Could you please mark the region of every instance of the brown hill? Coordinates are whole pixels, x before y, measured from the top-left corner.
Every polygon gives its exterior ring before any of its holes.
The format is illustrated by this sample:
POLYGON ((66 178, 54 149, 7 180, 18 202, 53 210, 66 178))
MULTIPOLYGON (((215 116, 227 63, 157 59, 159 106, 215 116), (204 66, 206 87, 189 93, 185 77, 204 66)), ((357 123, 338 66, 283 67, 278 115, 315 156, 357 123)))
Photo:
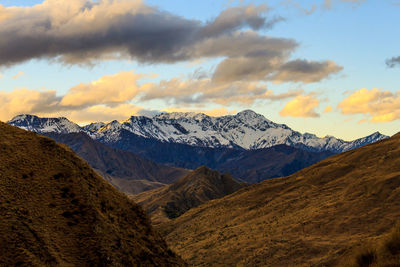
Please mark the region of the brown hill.
POLYGON ((84 133, 59 134, 55 133, 46 134, 58 142, 68 145, 78 155, 88 162, 91 167, 107 180, 108 180, 122 192, 130 194, 136 194, 172 183, 186 175, 190 171, 180 168, 172 167, 156 163, 150 160, 142 158, 130 152, 112 148, 99 142, 94 140, 84 133))
POLYGON ((349 257, 340 262, 340 266, 351 267, 400 267, 400 224, 397 224, 388 236, 384 238, 379 242, 370 243, 366 243, 360 244, 360 247, 355 249, 353 253, 349 255, 349 257))
POLYGON ((214 199, 221 198, 238 190, 248 184, 236 181, 233 177, 228 174, 221 175, 218 171, 214 171, 203 166, 193 171, 173 184, 168 186, 148 191, 132 197, 140 205, 149 213, 153 224, 158 224, 169 220, 178 217, 190 209, 204 203, 214 199))
POLYGON ((164 241, 152 228, 142 209, 106 182, 68 148, 57 144, 54 140, 1 123, 0 125, 0 266, 135 266, 139 265, 152 266, 162 266, 183 265, 184 263, 168 249, 164 241))
POLYGON ((231 266, 331 266, 337 264, 340 258, 360 243, 375 242, 383 237, 395 224, 400 218, 400 133, 392 138, 370 145, 334 156, 288 177, 272 179, 247 187, 221 199, 209 202, 190 210, 178 218, 160 227, 166 237, 168 243, 175 251, 190 263, 202 266, 226 265, 231 266))

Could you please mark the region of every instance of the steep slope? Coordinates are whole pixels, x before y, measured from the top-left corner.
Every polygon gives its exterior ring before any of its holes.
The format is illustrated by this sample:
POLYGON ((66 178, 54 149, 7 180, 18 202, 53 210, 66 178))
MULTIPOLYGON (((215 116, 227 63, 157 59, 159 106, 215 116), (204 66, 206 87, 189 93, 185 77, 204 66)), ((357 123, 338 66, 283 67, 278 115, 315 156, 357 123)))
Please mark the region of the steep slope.
POLYGON ((142 209, 99 177, 91 168, 68 148, 57 144, 54 140, 1 123, 0 125, 0 266, 135 266, 139 265, 160 266, 183 265, 184 263, 169 250, 161 237, 153 231, 142 209))
POLYGON ((211 200, 223 197, 236 191, 246 186, 246 183, 238 182, 228 174, 221 175, 219 172, 211 170, 204 166, 202 166, 193 171, 173 184, 168 186, 148 191, 131 197, 150 214, 153 224, 158 224, 180 216, 188 210, 201 204, 211 200))
POLYGON ((106 144, 112 144, 121 140, 121 131, 125 130, 137 136, 166 143, 176 143, 199 147, 244 149, 249 150, 266 148, 282 144, 311 151, 329 151, 337 153, 356 148, 388 137, 377 132, 369 136, 352 141, 346 141, 330 136, 321 138, 309 133, 302 134, 291 129, 287 125, 274 123, 263 116, 250 110, 246 110, 234 115, 211 117, 201 113, 164 113, 151 118, 142 116, 134 116, 123 122, 113 121, 109 123, 93 123, 84 127, 80 127, 64 118, 41 118, 31 115, 20 115, 7 122, 12 125, 40 133, 54 132, 61 133, 68 133, 81 131, 106 144))
POLYGON ((400 133, 391 138, 331 157, 288 177, 272 179, 247 187, 221 199, 212 201, 190 210, 170 223, 164 224, 161 228, 172 249, 192 264, 203 266, 229 265, 255 266, 330 266, 337 264, 340 257, 357 244, 378 240, 390 230, 400 218, 400 133))
POLYGON ((166 184, 170 184, 186 175, 188 171, 183 169, 166 166, 154 162, 140 157, 130 152, 111 148, 92 139, 84 133, 61 134, 49 133, 45 134, 59 142, 68 145, 76 153, 85 160, 97 171, 121 191, 125 193, 134 194, 162 186, 166 184))

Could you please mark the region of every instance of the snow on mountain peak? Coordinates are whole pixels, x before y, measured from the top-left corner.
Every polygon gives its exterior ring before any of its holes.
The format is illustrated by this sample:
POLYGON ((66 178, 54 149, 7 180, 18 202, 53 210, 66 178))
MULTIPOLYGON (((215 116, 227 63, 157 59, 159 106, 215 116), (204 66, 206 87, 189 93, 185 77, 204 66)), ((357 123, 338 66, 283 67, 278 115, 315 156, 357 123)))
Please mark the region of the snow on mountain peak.
POLYGON ((163 112, 165 113, 162 113, 153 117, 153 119, 168 120, 172 120, 189 119, 202 120, 206 118, 210 118, 211 117, 203 113, 189 112, 173 112, 169 113, 163 112))
POLYGON ((25 114, 14 117, 9 123, 24 129, 42 133, 50 132, 67 133, 83 131, 94 139, 107 143, 116 142, 121 139, 121 131, 127 131, 138 136, 154 139, 163 142, 172 142, 196 146, 209 147, 225 147, 247 149, 257 149, 270 147, 281 144, 302 148, 314 151, 321 151, 328 150, 334 152, 341 152, 383 139, 388 137, 377 132, 365 137, 349 142, 330 136, 319 138, 315 135, 310 133, 302 134, 283 124, 278 124, 271 121, 251 110, 245 110, 233 115, 229 115, 218 117, 211 117, 203 113, 183 112, 162 113, 151 118, 143 116, 133 116, 123 122, 113 121, 109 123, 93 123, 84 127, 80 127, 65 118, 40 118, 36 116, 25 114))
POLYGON ((41 133, 51 132, 62 133, 71 133, 83 131, 80 126, 70 121, 66 117, 52 118, 41 118, 34 115, 24 114, 21 115, 15 116, 12 120, 8 121, 9 124, 28 130, 41 133))

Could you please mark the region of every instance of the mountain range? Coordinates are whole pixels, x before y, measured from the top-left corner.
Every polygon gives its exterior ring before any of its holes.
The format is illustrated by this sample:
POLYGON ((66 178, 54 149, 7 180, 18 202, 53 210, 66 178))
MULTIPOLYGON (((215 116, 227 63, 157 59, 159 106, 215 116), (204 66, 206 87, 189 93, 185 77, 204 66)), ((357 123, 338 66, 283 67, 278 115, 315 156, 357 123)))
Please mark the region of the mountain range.
POLYGON ((133 116, 125 122, 93 123, 81 127, 65 118, 42 118, 31 115, 18 115, 7 123, 15 126, 49 136, 69 146, 118 188, 126 193, 138 193, 173 182, 181 176, 182 169, 195 169, 203 165, 224 173, 230 173, 236 178, 249 183, 254 183, 270 178, 286 176, 337 153, 388 138, 378 132, 366 137, 351 141, 345 141, 332 137, 319 138, 311 134, 301 134, 282 124, 277 124, 250 110, 245 110, 233 116, 212 117, 199 113, 164 113, 153 117, 133 116), (126 158, 134 160, 135 156, 138 162, 147 162, 145 166, 153 166, 152 171, 147 168, 141 168, 139 164, 123 164, 126 158), (116 165, 113 160, 117 159, 116 154, 121 157, 116 165), (168 180, 163 178, 165 174, 172 174, 168 180), (133 169, 128 171, 124 166, 133 169), (134 155, 127 155, 127 151, 134 155), (87 152, 89 146, 91 153, 87 152))
POLYGON ((0 122, 0 266, 185 266, 185 263, 168 248, 165 242, 149 223, 148 219, 141 207, 136 204, 106 182, 81 159, 66 146, 58 144, 53 140, 0 122))
POLYGON ((81 127, 65 118, 41 118, 31 115, 19 115, 10 120, 9 124, 28 130, 40 133, 54 132, 59 133, 69 133, 84 132, 94 139, 99 140, 104 143, 116 143, 122 139, 121 131, 125 130, 139 137, 156 140, 165 143, 176 143, 199 147, 220 148, 230 148, 250 150, 272 147, 276 145, 283 144, 312 151, 329 151, 337 153, 353 149, 388 137, 376 132, 366 137, 351 141, 346 141, 330 136, 320 138, 313 134, 307 133, 302 134, 283 124, 275 123, 249 109, 236 114, 218 117, 211 117, 201 113, 181 113, 177 112, 160 114, 153 117, 139 116, 133 116, 124 122, 113 121, 109 123, 94 123, 81 127))

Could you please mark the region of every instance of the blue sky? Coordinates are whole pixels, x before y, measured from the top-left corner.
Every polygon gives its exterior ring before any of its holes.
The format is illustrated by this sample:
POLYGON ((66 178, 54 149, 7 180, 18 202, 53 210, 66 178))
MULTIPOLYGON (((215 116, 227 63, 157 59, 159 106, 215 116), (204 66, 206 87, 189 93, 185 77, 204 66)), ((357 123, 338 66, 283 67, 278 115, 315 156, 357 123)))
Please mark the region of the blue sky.
MULTIPOLYGON (((270 27, 254 27, 247 21, 220 34, 232 39, 223 45, 232 44, 238 40, 232 37, 235 33, 250 32, 260 38, 267 36, 282 42, 289 40, 296 43, 294 47, 277 51, 283 54, 273 59, 268 56, 264 60, 271 60, 266 66, 274 65, 266 78, 251 72, 238 64, 233 71, 237 77, 233 77, 228 63, 222 71, 224 61, 237 63, 239 58, 263 65, 262 58, 258 61, 247 54, 232 55, 222 49, 213 51, 215 44, 205 52, 204 43, 214 37, 184 45, 175 51, 179 54, 184 50, 186 58, 164 60, 162 55, 148 59, 132 52, 111 60, 96 60, 76 57, 76 51, 72 52, 73 62, 67 62, 64 48, 57 49, 58 39, 52 43, 59 56, 45 51, 44 56, 27 52, 28 56, 20 61, 13 53, 24 53, 34 45, 21 46, 21 50, 9 48, 14 38, 18 49, 21 35, 26 34, 13 17, 9 16, 2 20, 2 14, 12 14, 16 19, 21 14, 18 6, 30 7, 43 1, 0 1, 5 11, 0 10, 0 39, 11 37, 9 43, 0 41, 0 49, 10 49, 8 54, 0 55, 0 61, 11 60, 0 67, 0 101, 4 102, 0 120, 7 120, 18 113, 33 113, 43 116, 65 116, 79 123, 125 118, 132 115, 164 111, 197 111, 215 115, 234 113, 244 109, 252 109, 273 121, 286 124, 297 131, 314 133, 319 136, 332 135, 348 140, 357 138, 379 131, 388 135, 394 135, 400 128, 399 64, 395 61, 394 67, 387 66, 386 60, 400 56, 399 46, 400 40, 398 17, 400 7, 397 1, 356 1, 332 0, 330 9, 324 5, 326 1, 208 1, 185 1, 181 0, 161 1, 152 0, 139 3, 140 7, 151 7, 150 13, 160 16, 173 16, 181 28, 180 20, 196 24, 201 28, 211 24, 224 12, 239 7, 243 10, 249 6, 256 8, 250 15, 250 19, 264 18, 268 21, 281 18, 270 27), (217 71, 230 79, 222 84, 214 81, 217 71), (275 97, 266 96, 266 91, 271 91, 275 97), (268 9, 260 12, 262 5, 266 5, 268 9), (296 63, 296 68, 284 68, 296 63), (13 25, 16 30, 8 31, 13 25), (126 81, 119 80, 128 77, 126 81)), ((57 5, 53 3, 39 12, 31 8, 32 15, 23 18, 35 20, 38 14, 45 16, 57 5)), ((157 25, 146 20, 146 25, 136 34, 151 35, 157 25)), ((136 39, 130 39, 122 45, 132 46, 136 39)), ((93 48, 99 58, 107 52, 98 52, 93 48)), ((72 0, 78 5, 86 2, 82 0, 72 0)), ((56 37, 65 33, 53 31, 56 37)), ((85 47, 85 53, 91 52, 91 47, 85 47)), ((124 1, 129 5, 136 1, 124 1)), ((113 19, 118 18, 119 13, 115 13, 113 19)), ((62 25, 58 29, 68 29, 62 25)))

